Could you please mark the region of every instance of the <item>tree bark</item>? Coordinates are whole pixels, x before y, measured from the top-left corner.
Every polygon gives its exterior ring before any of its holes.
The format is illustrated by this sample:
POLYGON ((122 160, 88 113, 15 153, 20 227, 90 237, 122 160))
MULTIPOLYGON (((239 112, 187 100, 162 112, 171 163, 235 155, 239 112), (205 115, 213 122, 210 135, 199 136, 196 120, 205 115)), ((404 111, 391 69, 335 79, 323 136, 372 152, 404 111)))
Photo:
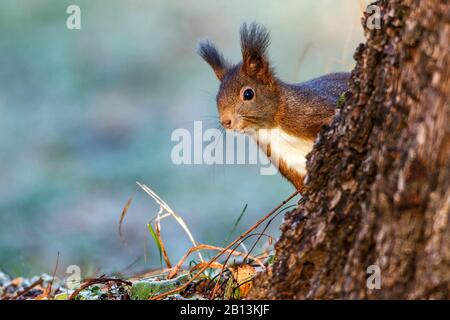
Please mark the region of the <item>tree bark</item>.
POLYGON ((332 124, 323 129, 308 159, 308 173, 304 198, 298 208, 286 215, 282 228, 282 235, 276 245, 276 261, 267 271, 256 278, 250 298, 269 299, 450 299, 450 103, 449 99, 450 85, 450 2, 446 0, 396 0, 375 2, 381 9, 381 28, 370 30, 366 27, 367 13, 363 20, 366 42, 358 47, 355 54, 356 66, 352 73, 349 91, 332 124), (380 270, 381 289, 371 287, 373 264, 380 270))

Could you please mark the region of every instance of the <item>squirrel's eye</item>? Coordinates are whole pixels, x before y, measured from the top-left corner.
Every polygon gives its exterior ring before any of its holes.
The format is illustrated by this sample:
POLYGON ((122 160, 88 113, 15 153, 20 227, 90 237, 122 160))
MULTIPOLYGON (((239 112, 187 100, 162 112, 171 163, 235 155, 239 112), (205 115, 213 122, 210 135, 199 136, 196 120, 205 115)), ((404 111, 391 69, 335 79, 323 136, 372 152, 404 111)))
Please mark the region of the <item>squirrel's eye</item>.
POLYGON ((254 96, 254 91, 251 89, 250 88, 246 89, 243 93, 243 99, 246 100, 252 100, 254 96))

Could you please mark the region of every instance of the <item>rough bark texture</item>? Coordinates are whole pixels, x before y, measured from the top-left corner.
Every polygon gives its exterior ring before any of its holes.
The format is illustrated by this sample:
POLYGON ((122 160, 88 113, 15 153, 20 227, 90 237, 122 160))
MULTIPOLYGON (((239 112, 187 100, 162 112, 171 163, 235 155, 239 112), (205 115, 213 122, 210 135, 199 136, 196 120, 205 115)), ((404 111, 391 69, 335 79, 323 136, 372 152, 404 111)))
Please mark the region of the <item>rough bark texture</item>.
POLYGON ((446 0, 397 0, 376 2, 381 8, 381 30, 365 30, 367 43, 359 46, 355 54, 357 64, 352 73, 350 93, 330 127, 323 130, 315 147, 309 157, 305 199, 298 209, 288 214, 282 228, 282 235, 276 246, 277 262, 255 280, 251 298, 278 299, 328 299, 333 298, 356 299, 407 299, 450 298, 450 97, 450 2, 446 0), (378 265, 381 272, 381 289, 368 289, 367 284, 369 265, 378 265))

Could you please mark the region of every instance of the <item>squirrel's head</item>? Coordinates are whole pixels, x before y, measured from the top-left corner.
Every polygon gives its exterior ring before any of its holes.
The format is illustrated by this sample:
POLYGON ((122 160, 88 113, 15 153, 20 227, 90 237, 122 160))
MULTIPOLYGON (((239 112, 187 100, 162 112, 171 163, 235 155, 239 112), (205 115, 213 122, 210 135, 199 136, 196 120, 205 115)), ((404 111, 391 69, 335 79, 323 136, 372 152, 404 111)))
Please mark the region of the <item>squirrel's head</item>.
POLYGON ((263 26, 253 23, 249 25, 243 24, 240 31, 241 38, 242 62, 235 65, 230 65, 211 42, 207 41, 200 43, 199 53, 204 60, 211 66, 217 77, 221 82, 219 91, 217 95, 217 106, 219 111, 221 124, 227 129, 245 132, 261 129, 268 129, 274 127, 274 118, 279 106, 279 93, 275 76, 270 66, 266 53, 270 40, 269 34, 263 26))

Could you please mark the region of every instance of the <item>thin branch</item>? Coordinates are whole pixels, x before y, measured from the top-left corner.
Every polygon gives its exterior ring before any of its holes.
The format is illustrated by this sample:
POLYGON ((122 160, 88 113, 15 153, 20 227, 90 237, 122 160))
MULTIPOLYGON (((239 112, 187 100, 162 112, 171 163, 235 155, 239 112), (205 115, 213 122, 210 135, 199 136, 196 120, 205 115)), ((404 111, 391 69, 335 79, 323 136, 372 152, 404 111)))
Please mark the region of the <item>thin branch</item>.
POLYGON ((34 282, 29 286, 18 292, 17 292, 15 296, 10 298, 11 297, 6 296, 1 299, 2 300, 17 299, 20 297, 25 295, 38 285, 42 285, 44 279, 40 278, 34 282))
MULTIPOLYGON (((182 265, 189 255, 196 251, 203 250, 215 250, 220 251, 225 249, 223 248, 205 244, 200 244, 195 247, 190 248, 188 251, 180 260, 174 268, 172 269, 167 277, 169 279, 173 278, 178 272, 182 265)), ((264 264, 258 259, 259 258, 249 256, 248 253, 243 253, 236 251, 228 250, 224 251, 232 255, 240 256, 246 258, 244 259, 249 258, 253 260, 257 263, 263 268, 265 268, 264 264)), ((197 269, 199 268, 194 268, 197 269)))

